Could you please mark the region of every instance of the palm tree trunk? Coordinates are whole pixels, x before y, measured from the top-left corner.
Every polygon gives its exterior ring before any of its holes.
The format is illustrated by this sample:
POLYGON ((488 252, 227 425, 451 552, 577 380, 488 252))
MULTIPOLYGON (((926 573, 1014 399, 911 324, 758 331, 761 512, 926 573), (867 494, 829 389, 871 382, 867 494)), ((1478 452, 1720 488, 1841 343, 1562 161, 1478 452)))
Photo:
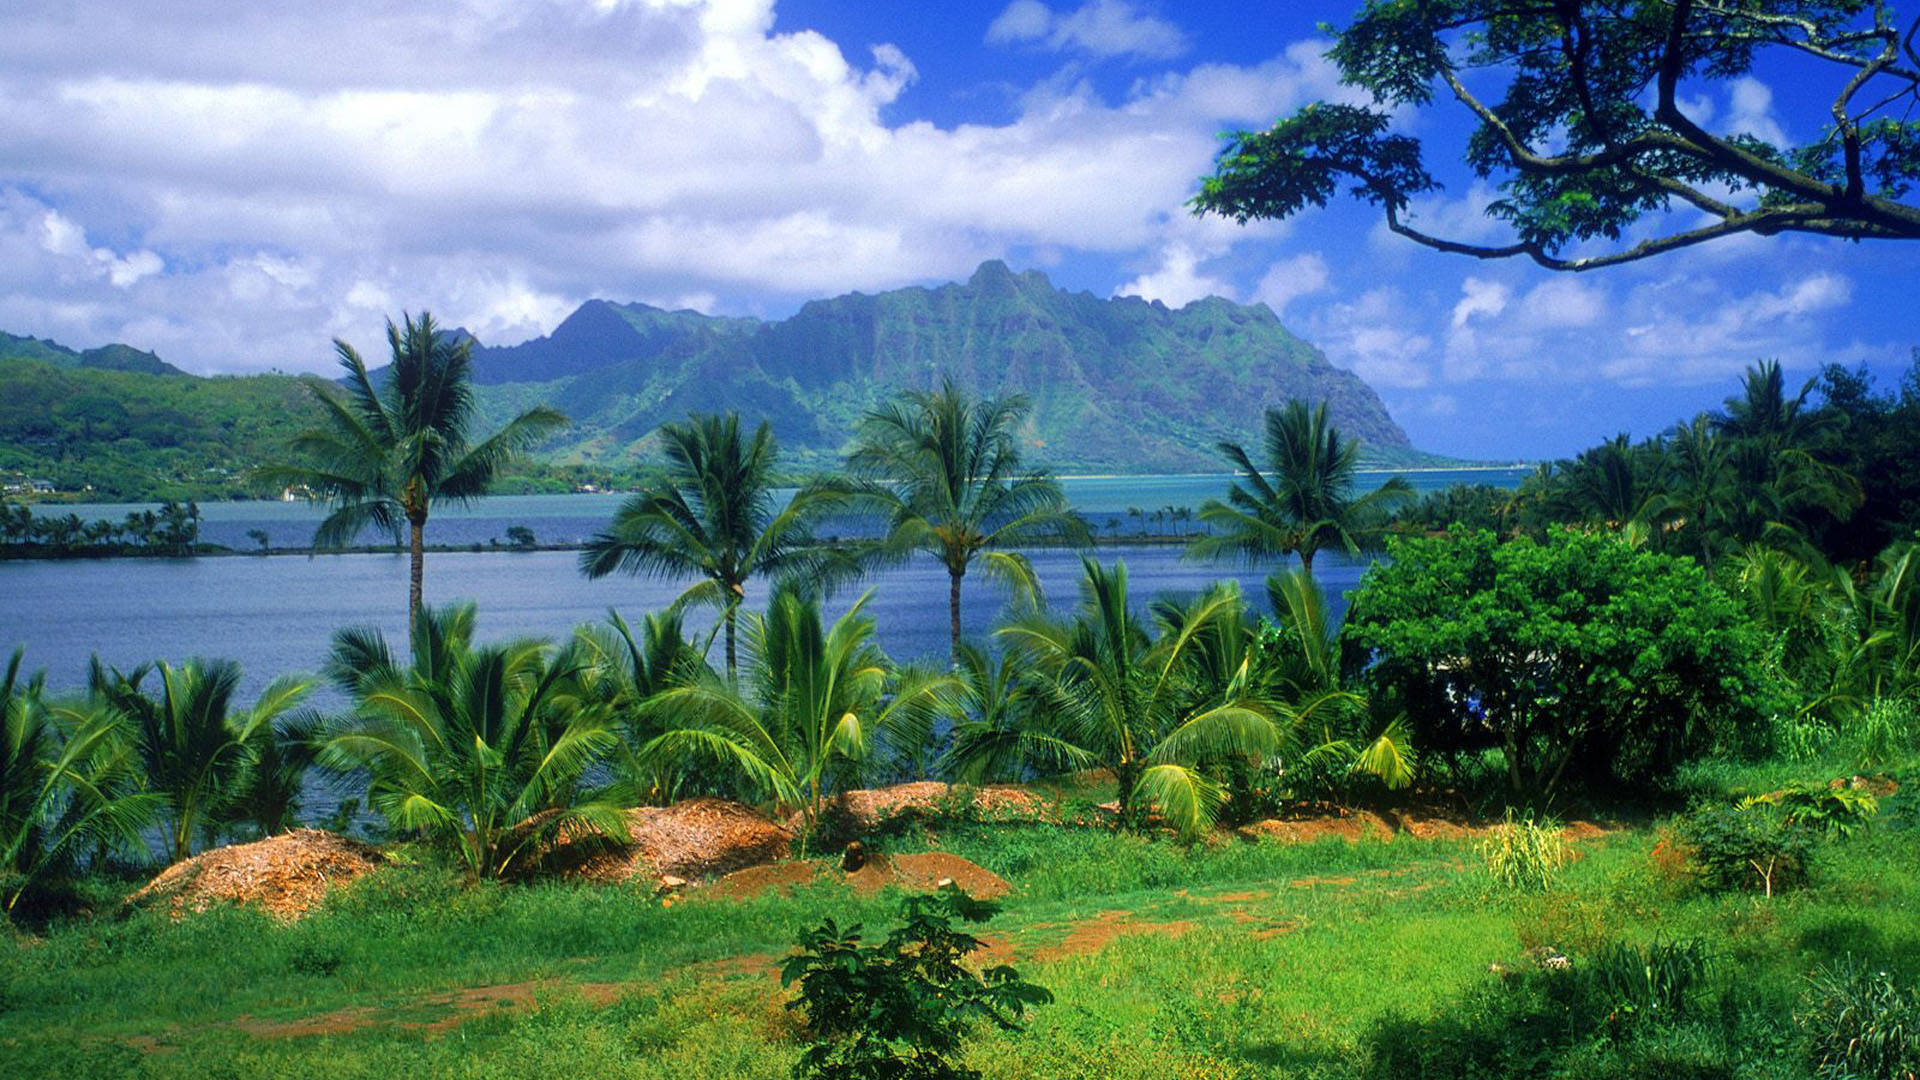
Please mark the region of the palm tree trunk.
POLYGON ((1303 547, 1299 552, 1301 561, 1302 569, 1308 577, 1312 577, 1312 566, 1313 558, 1315 553, 1313 549, 1303 547))
POLYGON ((424 557, 423 542, 424 520, 410 520, 410 580, 409 603, 409 628, 418 621, 422 605, 424 557))
POLYGON ((730 606, 724 615, 725 629, 725 646, 728 681, 730 685, 736 682, 736 607, 730 606))
POLYGON ((951 653, 954 662, 958 662, 960 655, 961 633, 961 598, 962 582, 965 572, 964 566, 958 568, 949 566, 950 582, 949 602, 950 614, 951 653))

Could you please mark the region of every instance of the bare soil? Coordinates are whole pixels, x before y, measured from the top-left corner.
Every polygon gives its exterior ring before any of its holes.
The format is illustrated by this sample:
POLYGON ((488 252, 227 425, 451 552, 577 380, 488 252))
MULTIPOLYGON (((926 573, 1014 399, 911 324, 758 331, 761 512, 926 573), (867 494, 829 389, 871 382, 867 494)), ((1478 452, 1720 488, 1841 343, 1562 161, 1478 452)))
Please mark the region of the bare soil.
POLYGON ((587 880, 607 882, 647 877, 657 881, 670 875, 694 881, 788 857, 793 833, 746 806, 716 798, 697 798, 666 807, 644 807, 627 812, 628 843, 608 847, 577 843, 564 844, 551 860, 563 873, 587 880))
POLYGON ((1004 879, 962 857, 939 852, 890 855, 876 853, 859 870, 851 872, 823 868, 809 862, 789 862, 749 868, 727 875, 699 890, 700 895, 729 899, 744 899, 775 890, 785 891, 821 880, 840 880, 861 895, 872 895, 892 885, 908 891, 933 891, 949 880, 976 898, 997 898, 1011 892, 1011 885, 1004 879))

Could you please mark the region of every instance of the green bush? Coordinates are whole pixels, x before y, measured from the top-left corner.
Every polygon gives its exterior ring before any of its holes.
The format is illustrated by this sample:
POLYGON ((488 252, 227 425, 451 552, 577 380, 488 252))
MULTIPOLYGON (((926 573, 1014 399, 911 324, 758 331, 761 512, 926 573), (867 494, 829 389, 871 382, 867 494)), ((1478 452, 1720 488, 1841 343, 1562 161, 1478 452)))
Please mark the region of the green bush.
POLYGON ((954 920, 981 923, 998 911, 998 905, 975 899, 951 884, 937 894, 912 896, 903 901, 900 923, 881 944, 862 944, 858 925, 842 929, 830 918, 799 936, 799 949, 782 964, 782 985, 799 984, 799 996, 787 1007, 805 1015, 809 1046, 794 1067, 794 1077, 842 1080, 970 1080, 980 1074, 957 1061, 968 1034, 982 1021, 1005 1031, 1016 1031, 1026 1008, 1052 1001, 1049 991, 1021 979, 1011 966, 994 966, 977 974, 962 962, 984 943, 952 926, 954 920))
POLYGON ((1680 819, 1675 830, 1691 850, 1702 885, 1710 891, 1728 891, 1758 888, 1770 897, 1775 890, 1803 882, 1813 849, 1807 831, 1792 826, 1777 806, 1754 804, 1742 806, 1708 805, 1697 808, 1680 819))
POLYGON ((1887 971, 1870 969, 1849 959, 1830 967, 1820 967, 1810 978, 1810 985, 1797 1019, 1810 1038, 1809 1047, 1814 1074, 1822 1080, 1910 1080, 1920 1074, 1920 995, 1912 987, 1899 985, 1887 971))

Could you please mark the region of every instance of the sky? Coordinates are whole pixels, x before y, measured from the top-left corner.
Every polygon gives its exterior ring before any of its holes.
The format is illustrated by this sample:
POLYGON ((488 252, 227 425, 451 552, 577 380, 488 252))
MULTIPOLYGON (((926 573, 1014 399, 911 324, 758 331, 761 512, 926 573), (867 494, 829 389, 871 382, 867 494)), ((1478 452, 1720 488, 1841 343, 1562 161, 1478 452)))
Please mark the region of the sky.
MULTIPOLYGON (((385 318, 424 308, 496 345, 544 334, 589 297, 779 319, 810 298, 962 279, 988 257, 1046 273, 1059 287, 1184 304, 1209 294, 1271 307, 1289 328, 1371 383, 1418 447, 1482 460, 1563 456, 1621 431, 1647 436, 1724 399, 1753 360, 1775 357, 1801 379, 1831 361, 1897 380, 1920 336, 1920 245, 1753 236, 1579 277, 1433 252, 1387 234, 1374 208, 1350 202, 1246 228, 1185 209, 1227 130, 1262 128, 1311 100, 1354 100, 1327 59, 1320 22, 1345 22, 1356 3, 1107 0, 466 0, 251 4, 233 0, 10 0, 0 7, 0 329, 86 347, 125 341, 197 374, 329 370, 333 337, 376 348, 385 318)), ((1820 125, 1818 73, 1766 66, 1735 82, 1682 88, 1695 114, 1719 131, 1803 139, 1820 125)), ((1445 189, 1415 207, 1418 222, 1466 240, 1495 241, 1500 229, 1480 212, 1495 193, 1458 166, 1459 115, 1439 110, 1399 115, 1398 128, 1423 138, 1445 189)))

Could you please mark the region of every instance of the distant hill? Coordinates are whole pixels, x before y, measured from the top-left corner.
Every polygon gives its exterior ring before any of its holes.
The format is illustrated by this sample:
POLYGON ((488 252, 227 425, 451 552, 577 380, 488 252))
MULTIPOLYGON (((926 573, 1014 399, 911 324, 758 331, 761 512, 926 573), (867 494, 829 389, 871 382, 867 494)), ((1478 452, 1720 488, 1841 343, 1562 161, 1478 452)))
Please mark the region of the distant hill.
POLYGON ((1135 298, 1110 299, 1056 289, 1039 271, 1017 272, 990 260, 966 282, 812 301, 786 320, 767 322, 596 300, 584 304, 548 336, 507 348, 476 347, 474 357, 484 399, 497 420, 535 401, 556 405, 576 422, 554 452, 561 461, 620 461, 647 450, 646 437, 661 423, 697 411, 733 410, 769 420, 785 447, 803 461, 837 456, 867 409, 902 387, 930 387, 944 374, 983 394, 1023 393, 1035 406, 1024 435, 1032 456, 1058 468, 1129 471, 1217 469, 1217 441, 1255 439, 1263 410, 1293 397, 1327 401, 1340 427, 1365 441, 1374 460, 1402 463, 1422 459, 1369 386, 1288 331, 1264 305, 1244 306, 1213 297, 1176 309, 1135 298))
POLYGON ((38 360, 56 367, 131 372, 159 375, 185 375, 181 370, 160 360, 155 354, 120 344, 111 344, 98 348, 77 352, 50 340, 16 336, 0 331, 0 361, 15 359, 38 360))
MULTIPOLYGON (((1368 463, 1393 467, 1450 462, 1415 450, 1369 386, 1288 331, 1266 307, 1209 298, 1177 309, 1135 298, 1109 299, 1057 289, 1039 272, 1016 273, 995 260, 982 265, 967 282, 813 301, 784 321, 726 318, 599 300, 586 302, 547 336, 505 348, 473 342, 484 427, 490 429, 532 403, 552 403, 573 417, 574 425, 519 471, 516 483, 563 490, 572 482, 630 476, 653 456, 652 432, 690 412, 736 410, 750 421, 769 420, 796 470, 836 463, 866 411, 901 388, 933 386, 944 374, 983 394, 1023 393, 1035 406, 1022 435, 1031 460, 1066 472, 1218 471, 1217 441, 1258 442, 1263 409, 1295 397, 1327 402, 1342 430, 1363 440, 1368 463)), ((67 491, 89 483, 97 495, 124 498, 241 496, 247 468, 284 456, 287 437, 316 421, 317 411, 298 379, 281 375, 198 378, 126 344, 76 351, 54 342, 0 333, 0 474, 52 479, 67 491)))

